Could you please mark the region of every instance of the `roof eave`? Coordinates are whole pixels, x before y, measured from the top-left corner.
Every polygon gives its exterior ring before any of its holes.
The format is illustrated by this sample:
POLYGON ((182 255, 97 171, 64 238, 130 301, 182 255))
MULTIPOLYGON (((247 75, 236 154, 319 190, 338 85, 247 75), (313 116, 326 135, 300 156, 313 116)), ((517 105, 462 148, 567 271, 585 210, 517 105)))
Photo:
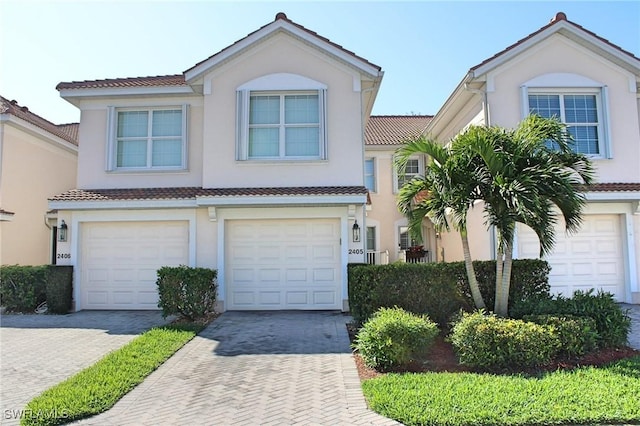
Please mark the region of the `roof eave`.
POLYGON ((174 85, 172 86, 156 86, 132 87, 83 88, 63 89, 59 90, 61 97, 77 107, 82 99, 93 98, 132 96, 176 96, 193 95, 198 93, 194 89, 187 85, 174 85))
POLYGON ((34 124, 19 117, 17 117, 9 113, 0 114, 0 123, 11 125, 37 137, 44 139, 67 151, 77 155, 78 151, 77 142, 75 143, 52 133, 34 124))

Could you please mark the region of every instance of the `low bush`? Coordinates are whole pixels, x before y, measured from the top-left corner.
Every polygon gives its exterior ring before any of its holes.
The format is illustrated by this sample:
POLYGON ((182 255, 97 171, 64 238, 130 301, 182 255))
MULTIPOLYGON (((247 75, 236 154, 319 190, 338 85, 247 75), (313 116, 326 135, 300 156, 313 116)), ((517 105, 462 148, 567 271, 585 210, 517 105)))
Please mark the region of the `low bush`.
POLYGON ((459 358, 461 364, 484 370, 495 370, 508 369, 516 366, 526 368, 544 365, 550 362, 557 352, 560 344, 558 337, 552 332, 551 328, 526 321, 500 318, 494 315, 486 315, 481 311, 473 313, 464 313, 459 320, 453 327, 450 337, 451 342, 459 358))
POLYGON ((552 315, 530 315, 523 317, 523 320, 550 327, 553 333, 558 337, 560 344, 559 351, 559 355, 571 357, 583 355, 596 349, 599 336, 597 331, 595 320, 589 317, 578 317, 567 315, 560 316, 552 315))
POLYGON ((557 315, 570 315, 580 317, 589 317, 594 320, 598 337, 597 347, 618 347, 626 344, 631 325, 631 321, 627 313, 616 303, 611 294, 600 291, 594 295, 592 290, 584 292, 576 291, 571 298, 566 298, 560 295, 554 298, 536 298, 526 302, 517 304, 512 311, 513 317, 523 317, 527 315, 542 315, 546 314, 557 315))
MULTIPOLYGON (((452 315, 460 310, 470 310, 474 308, 463 262, 448 263, 409 264, 401 263, 386 265, 369 265, 355 264, 349 265, 349 304, 351 313, 356 323, 361 324, 371 317, 378 308, 397 306, 417 314, 426 314, 441 326, 447 326, 452 315)), ((534 297, 550 297, 548 281, 549 266, 545 261, 527 259, 513 261, 513 278, 510 290, 510 302, 525 300, 534 297)), ((495 288, 495 261, 476 261, 474 265, 483 297, 489 309, 493 307, 495 288)))
POLYGON ((9 312, 33 312, 37 306, 46 300, 46 266, 34 266, 8 265, 0 267, 0 305, 4 306, 9 312))
POLYGON ((202 318, 214 310, 217 293, 217 270, 189 267, 182 265, 177 267, 162 267, 157 271, 158 278, 156 282, 158 287, 159 297, 158 307, 162 308, 163 318, 172 315, 181 315, 192 321, 202 318))
POLYGON ((365 323, 357 335, 354 347, 359 353, 367 366, 384 370, 398 366, 405 365, 413 360, 415 356, 425 352, 438 334, 438 326, 427 317, 415 315, 398 308, 381 308, 372 318, 365 323))

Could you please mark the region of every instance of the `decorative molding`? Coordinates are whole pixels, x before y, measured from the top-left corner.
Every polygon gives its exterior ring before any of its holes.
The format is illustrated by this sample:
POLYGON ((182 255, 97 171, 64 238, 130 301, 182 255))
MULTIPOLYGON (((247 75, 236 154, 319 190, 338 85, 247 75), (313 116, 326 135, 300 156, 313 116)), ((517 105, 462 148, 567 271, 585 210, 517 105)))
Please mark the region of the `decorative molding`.
POLYGON ((208 207, 208 212, 209 218, 211 222, 216 222, 217 220, 217 216, 216 207, 208 207))

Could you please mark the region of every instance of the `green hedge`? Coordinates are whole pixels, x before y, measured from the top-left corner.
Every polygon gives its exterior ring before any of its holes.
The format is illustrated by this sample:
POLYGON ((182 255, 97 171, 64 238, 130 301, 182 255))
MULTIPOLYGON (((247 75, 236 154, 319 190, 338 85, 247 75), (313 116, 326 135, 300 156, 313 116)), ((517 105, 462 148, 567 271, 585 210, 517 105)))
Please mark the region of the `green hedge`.
POLYGON ((9 312, 33 312, 37 306, 46 300, 46 287, 47 265, 36 266, 8 265, 0 267, 0 305, 4 306, 9 312))
POLYGON ((47 269, 46 290, 46 296, 48 312, 56 314, 66 314, 71 310, 72 304, 72 286, 73 266, 69 265, 48 265, 47 269))
POLYGON ((192 267, 183 265, 176 267, 162 267, 157 272, 158 277, 156 283, 158 287, 159 297, 158 307, 162 309, 164 318, 170 315, 181 315, 192 321, 205 317, 208 313, 213 312, 217 294, 217 271, 212 269, 192 267))
MULTIPOLYGON (((417 314, 426 314, 434 321, 443 326, 449 322, 451 316, 461 309, 470 310, 474 308, 473 301, 470 293, 463 261, 451 263, 437 263, 417 264, 397 263, 386 265, 374 265, 352 264, 348 267, 349 295, 349 303, 351 314, 356 322, 361 324, 370 318, 379 308, 396 306, 417 314)), ((533 297, 549 297, 548 274, 550 270, 547 262, 534 259, 514 260, 510 293, 510 304, 533 297)), ((489 309, 493 307, 495 288, 495 261, 475 261, 474 266, 483 298, 489 309)))

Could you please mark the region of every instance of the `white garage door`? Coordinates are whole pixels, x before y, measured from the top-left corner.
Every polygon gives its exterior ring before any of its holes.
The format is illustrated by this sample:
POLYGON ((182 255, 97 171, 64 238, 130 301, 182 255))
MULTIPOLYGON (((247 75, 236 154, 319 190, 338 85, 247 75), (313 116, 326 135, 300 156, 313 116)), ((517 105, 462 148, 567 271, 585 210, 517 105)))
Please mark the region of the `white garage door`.
POLYGON ((188 263, 188 221, 165 221, 161 222, 134 222, 86 223, 82 225, 81 264, 81 309, 157 309, 158 296, 156 283, 157 271, 161 266, 175 266, 188 263))
MULTIPOLYGON (((624 301, 625 270, 624 266, 622 237, 620 220, 618 215, 586 215, 579 233, 567 236, 563 228, 564 224, 556 226, 556 241, 553 253, 546 258, 552 268, 549 278, 552 293, 561 293, 569 298, 575 290, 601 289, 613 294, 618 301, 624 301)), ((537 258, 539 253, 538 238, 531 229, 523 225, 519 225, 517 237, 519 258, 537 258)))
POLYGON ((310 219, 306 220, 256 220, 226 221, 226 254, 227 310, 325 309, 341 309, 341 282, 340 223, 339 219, 310 219))

